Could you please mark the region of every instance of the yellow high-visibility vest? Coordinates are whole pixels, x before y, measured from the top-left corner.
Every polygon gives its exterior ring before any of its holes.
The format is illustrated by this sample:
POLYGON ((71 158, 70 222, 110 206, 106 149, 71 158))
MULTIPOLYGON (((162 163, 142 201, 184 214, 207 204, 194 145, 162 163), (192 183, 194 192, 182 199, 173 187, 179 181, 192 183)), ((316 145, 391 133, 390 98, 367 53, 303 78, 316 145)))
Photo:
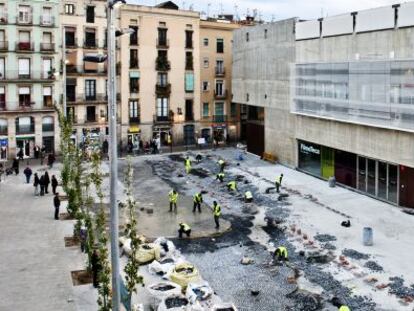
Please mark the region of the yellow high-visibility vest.
POLYGON ((288 253, 286 247, 281 246, 277 248, 276 251, 279 251, 280 256, 283 257, 287 259, 288 257, 288 253))
POLYGON ((184 223, 180 224, 180 225, 185 232, 189 231, 190 229, 191 231, 191 227, 187 224, 185 223, 184 223))
POLYGON ((340 311, 351 311, 350 308, 344 305, 340 307, 339 310, 340 311))
POLYGON ((214 206, 213 207, 213 212, 214 216, 218 216, 217 217, 221 216, 221 208, 219 204, 218 204, 214 206))
POLYGON ((172 203, 177 203, 178 198, 178 194, 177 192, 175 193, 171 190, 169 193, 169 201, 172 203))
POLYGON ((237 185, 235 181, 232 181, 227 184, 230 188, 232 190, 237 190, 237 185))
POLYGON ((253 195, 252 195, 251 191, 247 191, 246 193, 245 191, 245 198, 248 199, 253 199, 253 195))

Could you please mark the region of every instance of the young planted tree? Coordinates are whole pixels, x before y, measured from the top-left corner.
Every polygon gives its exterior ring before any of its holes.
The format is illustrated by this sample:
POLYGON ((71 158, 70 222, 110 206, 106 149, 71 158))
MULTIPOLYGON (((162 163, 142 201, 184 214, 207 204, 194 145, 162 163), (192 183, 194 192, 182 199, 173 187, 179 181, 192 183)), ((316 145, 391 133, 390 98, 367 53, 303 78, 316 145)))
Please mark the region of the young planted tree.
POLYGON ((137 205, 132 193, 133 169, 130 159, 128 159, 128 163, 127 168, 125 174, 125 193, 127 197, 126 205, 128 209, 128 214, 129 218, 128 222, 126 226, 126 235, 131 241, 130 245, 131 249, 131 253, 129 257, 128 261, 124 269, 126 276, 126 287, 129 293, 130 297, 137 291, 137 285, 143 283, 143 278, 139 274, 139 263, 137 257, 137 251, 139 247, 140 243, 138 236, 137 230, 136 209, 137 205))

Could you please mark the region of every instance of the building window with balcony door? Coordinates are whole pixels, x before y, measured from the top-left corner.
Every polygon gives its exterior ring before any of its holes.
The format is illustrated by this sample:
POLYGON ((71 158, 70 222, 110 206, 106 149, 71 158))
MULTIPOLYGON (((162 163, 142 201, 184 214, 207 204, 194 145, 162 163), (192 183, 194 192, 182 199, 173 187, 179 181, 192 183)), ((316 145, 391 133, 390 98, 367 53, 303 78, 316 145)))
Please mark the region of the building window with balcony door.
POLYGON ((193 100, 189 99, 188 98, 185 102, 185 121, 192 121, 194 120, 193 105, 193 100))
POLYGON ((130 35, 130 45, 138 45, 138 26, 129 26, 130 30, 131 29, 135 31, 130 35))
POLYGON ((139 68, 138 57, 138 50, 136 49, 130 49, 130 68, 135 68, 133 69, 139 68))
POLYGON ((67 47, 75 47, 76 45, 76 39, 75 35, 76 31, 76 28, 72 27, 65 27, 65 43, 67 47))
POLYGON ((159 47, 167 47, 168 45, 167 33, 168 29, 164 28, 158 28, 158 43, 157 41, 159 47))
POLYGON ((157 82, 160 87, 166 87, 168 83, 168 74, 166 73, 158 73, 158 75, 157 82))
POLYGON ((209 91, 209 82, 207 81, 203 81, 202 84, 202 91, 205 92, 209 91))
MULTIPOLYGON (((5 136, 9 135, 8 134, 8 123, 7 119, 0 119, 0 135, 5 136)), ((4 159, 2 156, 0 159, 4 159)))
POLYGON ((130 93, 138 93, 139 91, 139 78, 137 77, 130 77, 130 93))
POLYGON ((232 102, 230 106, 231 113, 230 111, 231 117, 236 117, 237 115, 237 104, 232 102))
POLYGON ((216 74, 219 75, 224 75, 224 61, 222 60, 216 60, 216 74))
POLYGON ((23 134, 29 134, 34 133, 34 118, 32 117, 19 117, 15 119, 16 130, 16 134, 18 135, 23 134))
POLYGON ((5 110, 6 108, 6 97, 5 86, 0 86, 0 110, 5 110))
POLYGON ((0 23, 6 23, 7 21, 7 16, 4 3, 0 3, 0 23))
POLYGON ((54 78, 54 74, 52 66, 52 59, 48 58, 44 58, 43 60, 42 58, 42 64, 43 70, 42 75, 42 79, 52 79, 54 78))
POLYGON ((6 39, 5 32, 4 30, 0 30, 0 50, 7 50, 8 48, 8 47, 6 39))
POLYGON ((52 33, 50 32, 43 32, 42 40, 41 45, 41 50, 44 51, 50 51, 54 50, 54 49, 52 45, 52 33))
POLYGON ((19 40, 17 48, 19 50, 31 50, 30 33, 29 31, 19 31, 19 40))
POLYGON ((18 10, 18 23, 27 24, 31 23, 31 17, 32 19, 31 12, 31 6, 25 5, 19 5, 18 10))
POLYGON ((222 80, 216 80, 215 86, 215 90, 216 96, 224 96, 225 91, 224 88, 224 81, 222 80))
POLYGON ((185 33, 185 47, 188 49, 192 49, 193 47, 193 31, 186 30, 185 33))
POLYGON ((186 52, 186 56, 185 67, 186 70, 193 70, 193 53, 191 52, 186 52))
POLYGON ((87 106, 86 109, 86 121, 89 122, 96 122, 96 107, 94 106, 87 106))
POLYGON ((87 48, 95 48, 97 47, 96 40, 96 30, 93 28, 86 28, 85 31, 85 42, 84 47, 87 48))
POLYGON ((215 104, 215 113, 214 111, 215 118, 214 122, 224 122, 225 115, 224 114, 224 103, 222 102, 218 102, 216 103, 215 104))
POLYGON ((138 100, 130 100, 129 103, 129 115, 130 123, 140 123, 140 109, 138 100))
POLYGON ((75 5, 73 4, 65 4, 65 14, 68 15, 74 15, 75 13, 75 5))
POLYGON ((22 107, 30 107, 32 103, 31 102, 31 91, 30 87, 19 87, 19 106, 22 107))
POLYGON ((52 87, 50 86, 44 86, 43 89, 43 106, 46 107, 53 107, 52 92, 52 87))
POLYGON ((50 7, 43 7, 42 14, 41 18, 40 16, 42 26, 43 25, 50 25, 54 24, 51 22, 53 21, 52 8, 50 7))
POLYGON ((0 58, 0 80, 6 79, 5 78, 5 58, 0 58))
POLYGON ((224 53, 224 39, 217 39, 216 44, 216 52, 219 53, 224 53))
POLYGON ((95 7, 93 6, 87 6, 86 9, 86 22, 89 23, 94 23, 95 21, 95 7))
POLYGON ((204 102, 202 108, 203 108, 202 113, 203 118, 205 118, 209 117, 210 112, 209 109, 209 104, 208 102, 204 102))
POLYGON ((19 79, 29 79, 30 77, 30 59, 28 58, 19 58, 18 61, 18 75, 19 79))
POLYGON ((169 115, 169 111, 168 98, 164 97, 160 97, 162 98, 157 98, 157 121, 168 121, 169 115))
POLYGON ((76 101, 76 78, 74 79, 66 79, 66 97, 67 101, 74 102, 76 101))
POLYGON ((96 80, 85 80, 85 99, 91 101, 97 100, 96 99, 96 80))

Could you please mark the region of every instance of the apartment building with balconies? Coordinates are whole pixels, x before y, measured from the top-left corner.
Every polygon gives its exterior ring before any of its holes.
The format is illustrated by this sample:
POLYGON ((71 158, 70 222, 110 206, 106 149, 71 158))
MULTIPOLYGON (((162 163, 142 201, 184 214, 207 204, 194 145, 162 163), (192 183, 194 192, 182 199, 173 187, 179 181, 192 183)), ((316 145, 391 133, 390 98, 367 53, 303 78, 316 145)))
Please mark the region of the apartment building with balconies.
POLYGON ((201 136, 210 142, 214 139, 219 143, 224 143, 227 141, 236 140, 239 136, 239 115, 238 106, 232 103, 232 55, 233 31, 241 27, 240 25, 228 19, 209 19, 200 21, 200 61, 201 83, 201 104, 201 136))
POLYGON ((45 146, 47 152, 56 152, 59 147, 59 137, 58 122, 54 107, 58 100, 61 85, 58 81, 59 65, 58 43, 60 39, 58 12, 59 0, 39 1, 24 1, 9 0, 0 2, 0 157, 0 162, 15 157, 20 150, 25 158, 34 157, 34 149, 36 145, 40 147, 45 146))
POLYGON ((180 10, 173 2, 167 2, 154 7, 131 5, 124 5, 120 11, 120 28, 128 28, 136 30, 133 35, 119 38, 121 50, 120 58, 121 62, 120 90, 122 94, 121 124, 122 142, 124 146, 130 141, 135 142, 140 139, 147 141, 154 137, 160 136, 162 145, 167 145, 172 139, 173 144, 194 144, 199 135, 200 105, 199 33, 200 25, 199 12, 180 10))
POLYGON ((79 144, 89 135, 99 137, 101 141, 108 135, 107 102, 107 63, 97 63, 84 61, 84 57, 91 54, 107 54, 107 12, 105 0, 61 0, 60 5, 60 15, 62 32, 64 36, 66 52, 62 59, 66 66, 66 93, 67 113, 72 118, 74 125, 74 136, 79 144))

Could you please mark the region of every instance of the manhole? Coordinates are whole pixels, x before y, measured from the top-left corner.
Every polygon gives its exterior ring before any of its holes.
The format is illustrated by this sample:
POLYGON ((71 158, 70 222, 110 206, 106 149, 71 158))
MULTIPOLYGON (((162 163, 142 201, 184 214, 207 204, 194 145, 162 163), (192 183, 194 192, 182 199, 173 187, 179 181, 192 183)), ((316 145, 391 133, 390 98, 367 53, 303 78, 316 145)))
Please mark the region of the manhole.
POLYGON ((93 282, 93 278, 91 273, 86 270, 79 270, 75 271, 71 271, 72 282, 74 286, 77 286, 89 284, 93 282))

